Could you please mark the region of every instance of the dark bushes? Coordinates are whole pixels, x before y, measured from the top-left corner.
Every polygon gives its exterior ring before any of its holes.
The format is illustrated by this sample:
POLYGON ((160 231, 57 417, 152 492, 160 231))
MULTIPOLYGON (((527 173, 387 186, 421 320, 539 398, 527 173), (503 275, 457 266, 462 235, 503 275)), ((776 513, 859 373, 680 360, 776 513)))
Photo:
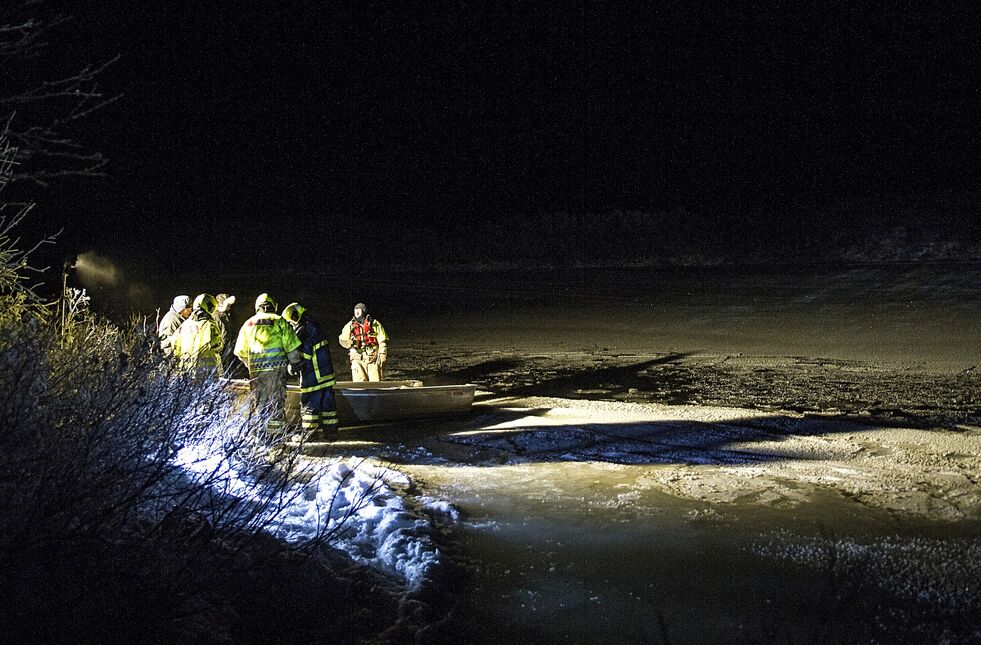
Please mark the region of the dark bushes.
POLYGON ((64 325, 45 308, 9 294, 0 296, 0 569, 0 638, 8 642, 252 642, 293 641, 293 632, 318 640, 357 640, 397 624, 400 591, 386 581, 331 551, 327 529, 301 544, 286 545, 265 532, 302 490, 294 481, 316 476, 293 448, 280 450, 272 462, 252 423, 214 378, 203 383, 173 372, 171 363, 152 351, 156 339, 135 322, 122 328, 73 308, 64 325), (176 458, 180 449, 199 446, 202 468, 185 470, 176 458))

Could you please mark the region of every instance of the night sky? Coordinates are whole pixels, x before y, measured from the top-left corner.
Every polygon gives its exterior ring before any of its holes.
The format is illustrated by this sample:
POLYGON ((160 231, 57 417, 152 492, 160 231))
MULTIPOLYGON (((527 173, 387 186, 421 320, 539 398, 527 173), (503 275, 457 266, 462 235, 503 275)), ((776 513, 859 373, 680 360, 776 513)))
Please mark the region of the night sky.
POLYGON ((101 84, 123 98, 89 120, 81 137, 110 158, 108 179, 78 181, 34 196, 53 221, 66 217, 70 245, 131 249, 134 242, 144 245, 143 261, 151 264, 164 255, 192 264, 222 248, 238 265, 266 265, 298 245, 362 244, 366 227, 397 236, 401 226, 431 226, 436 233, 445 219, 483 220, 518 213, 678 209, 725 214, 791 205, 801 207, 854 196, 976 186, 977 122, 981 115, 978 41, 969 7, 845 2, 791 3, 620 3, 611 11, 602 3, 528 4, 426 3, 288 3, 284 5, 202 1, 163 3, 75 3, 64 40, 83 61, 121 55, 101 84))

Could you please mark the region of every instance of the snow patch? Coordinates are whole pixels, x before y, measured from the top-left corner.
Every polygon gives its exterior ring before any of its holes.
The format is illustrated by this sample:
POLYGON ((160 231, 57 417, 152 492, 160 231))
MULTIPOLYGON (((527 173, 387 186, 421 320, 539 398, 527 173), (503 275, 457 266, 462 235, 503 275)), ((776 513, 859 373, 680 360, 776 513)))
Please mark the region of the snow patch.
POLYGON ((455 523, 459 518, 458 512, 447 502, 428 497, 419 499, 421 512, 412 511, 399 491, 408 487, 412 481, 404 473, 360 461, 307 467, 304 474, 305 483, 295 483, 275 491, 273 503, 267 505, 268 494, 243 464, 228 458, 217 441, 187 445, 177 452, 176 462, 190 476, 209 483, 215 496, 224 500, 239 500, 267 507, 260 519, 268 532, 290 543, 298 543, 330 532, 329 544, 347 553, 354 559, 400 577, 410 587, 420 587, 441 561, 441 553, 434 540, 434 521, 455 523))

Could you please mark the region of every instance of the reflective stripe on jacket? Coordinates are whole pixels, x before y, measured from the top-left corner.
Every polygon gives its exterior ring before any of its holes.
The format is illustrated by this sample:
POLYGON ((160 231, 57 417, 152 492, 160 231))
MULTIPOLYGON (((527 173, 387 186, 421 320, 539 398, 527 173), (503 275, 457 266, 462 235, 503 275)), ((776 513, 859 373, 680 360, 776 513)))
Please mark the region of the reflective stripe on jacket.
POLYGON ((318 324, 309 315, 305 315, 297 327, 296 333, 302 343, 300 350, 303 360, 300 375, 300 384, 301 392, 310 392, 334 386, 335 382, 334 370, 329 351, 329 342, 325 340, 318 324))
POLYGON ((239 333, 233 353, 245 364, 250 373, 282 369, 287 363, 287 355, 299 347, 301 342, 288 323, 276 313, 258 312, 244 324, 239 333))

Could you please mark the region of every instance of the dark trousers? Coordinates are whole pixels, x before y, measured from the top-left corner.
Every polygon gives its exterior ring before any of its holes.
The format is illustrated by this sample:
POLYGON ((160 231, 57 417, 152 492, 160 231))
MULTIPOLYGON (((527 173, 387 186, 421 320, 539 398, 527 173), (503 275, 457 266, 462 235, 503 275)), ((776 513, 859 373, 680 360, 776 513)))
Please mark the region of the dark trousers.
POLYGON ((262 415, 266 418, 266 430, 271 435, 280 435, 283 431, 285 420, 286 371, 282 369, 255 372, 250 375, 250 388, 252 396, 252 412, 262 415))
POLYGON ((337 430, 338 422, 333 390, 331 386, 310 392, 301 392, 300 397, 301 424, 303 430, 308 431, 322 430, 327 434, 332 434, 337 430))

